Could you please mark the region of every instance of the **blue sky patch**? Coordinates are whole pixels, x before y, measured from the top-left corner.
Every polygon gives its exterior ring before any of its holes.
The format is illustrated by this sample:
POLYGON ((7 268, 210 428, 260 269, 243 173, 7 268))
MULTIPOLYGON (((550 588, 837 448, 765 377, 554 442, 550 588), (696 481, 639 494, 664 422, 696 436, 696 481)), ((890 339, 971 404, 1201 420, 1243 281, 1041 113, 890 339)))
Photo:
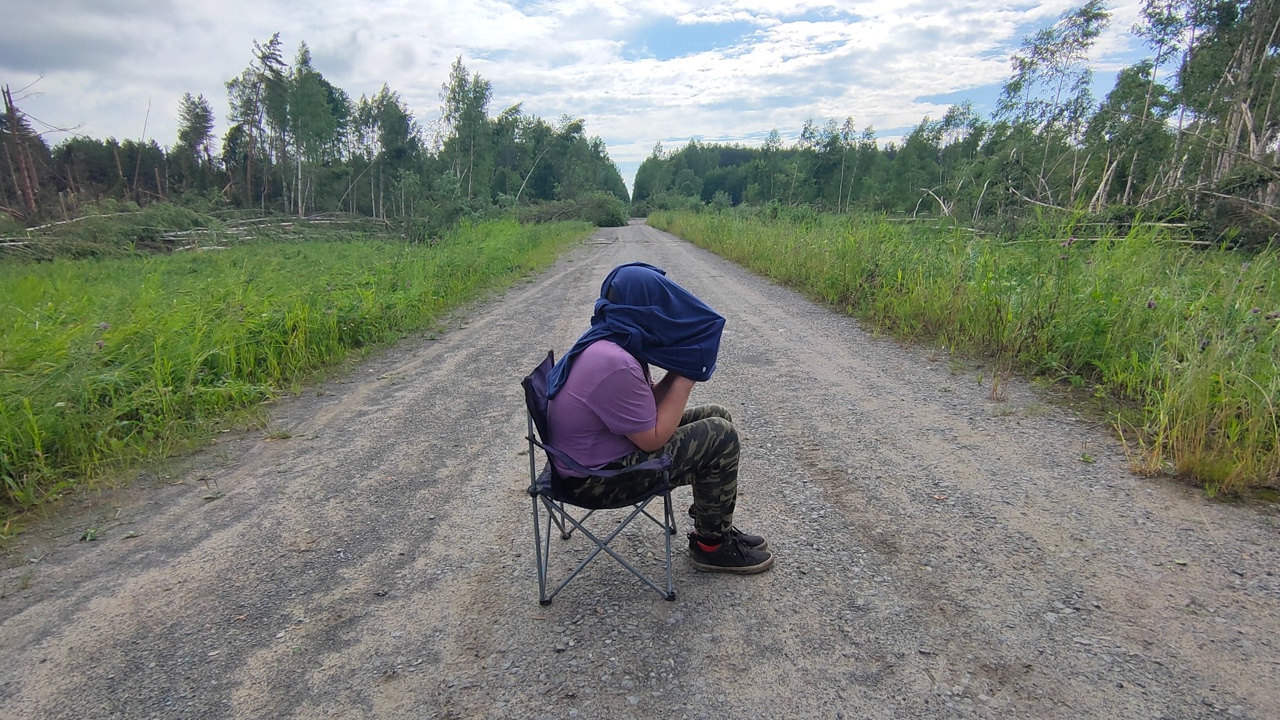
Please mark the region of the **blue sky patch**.
POLYGON ((972 102, 975 112, 983 116, 989 116, 995 109, 1001 93, 1002 84, 991 84, 948 93, 920 96, 915 99, 919 102, 951 106, 960 104, 966 101, 972 102))
POLYGON ((650 57, 664 61, 712 50, 722 50, 742 43, 743 39, 759 30, 755 24, 743 21, 711 24, 681 24, 670 18, 664 18, 645 27, 642 35, 628 43, 628 55, 635 57, 650 57))

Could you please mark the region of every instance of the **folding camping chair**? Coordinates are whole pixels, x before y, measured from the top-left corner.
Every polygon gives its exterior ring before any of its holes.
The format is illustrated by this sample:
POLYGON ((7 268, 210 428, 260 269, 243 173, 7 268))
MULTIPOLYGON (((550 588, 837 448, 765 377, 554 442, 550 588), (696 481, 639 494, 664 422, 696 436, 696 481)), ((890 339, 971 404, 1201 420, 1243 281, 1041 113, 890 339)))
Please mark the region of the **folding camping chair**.
POLYGON ((554 353, 550 353, 523 381, 528 419, 528 431, 530 484, 527 492, 531 496, 540 603, 546 605, 601 552, 607 553, 648 586, 668 600, 675 600, 672 570, 671 537, 677 532, 669 486, 672 457, 664 455, 634 466, 617 470, 593 470, 583 467, 566 454, 543 442, 549 437, 547 427, 547 392, 549 376, 554 363, 554 353), (597 507, 566 496, 561 490, 561 480, 550 460, 554 457, 563 466, 584 475, 611 478, 638 471, 661 470, 661 483, 651 491, 615 504, 597 507), (665 590, 608 545, 634 520, 643 515, 662 529, 665 541, 666 586, 665 590), (576 530, 593 542, 595 547, 555 589, 547 593, 553 523, 563 540, 568 540, 576 530), (603 539, 583 524, 598 511, 629 508, 629 513, 603 539), (662 521, 650 513, 647 506, 656 498, 662 498, 664 508, 662 521), (546 455, 546 463, 540 473, 534 456, 539 447, 546 455), (570 507, 587 511, 580 517, 575 517, 570 507), (545 536, 542 531, 542 513, 546 511, 545 536))

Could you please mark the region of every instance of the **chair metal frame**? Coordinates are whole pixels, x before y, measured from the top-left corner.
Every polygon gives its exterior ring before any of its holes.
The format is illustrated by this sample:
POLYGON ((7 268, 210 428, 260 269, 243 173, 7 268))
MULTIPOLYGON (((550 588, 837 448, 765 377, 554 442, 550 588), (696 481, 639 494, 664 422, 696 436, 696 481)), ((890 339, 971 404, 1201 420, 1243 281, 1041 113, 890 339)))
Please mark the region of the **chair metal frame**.
POLYGON ((545 383, 555 357, 549 352, 547 357, 522 383, 526 396, 530 484, 527 491, 531 498, 540 604, 545 606, 600 553, 606 553, 658 594, 670 601, 675 599, 671 538, 677 531, 671 496, 670 476, 671 456, 663 455, 633 466, 611 470, 594 470, 583 467, 566 454, 543 442, 546 437, 545 412, 545 383), (596 477, 611 478, 639 471, 660 470, 661 483, 648 492, 617 505, 593 507, 558 492, 560 479, 552 463, 552 459, 573 472, 596 477), (663 531, 665 543, 665 589, 611 547, 611 543, 641 514, 663 531), (563 541, 569 539, 578 530, 596 546, 572 571, 548 593, 553 524, 563 541), (603 538, 584 524, 600 510, 630 509, 628 514, 603 538), (661 520, 649 511, 649 504, 657 498, 662 498, 663 510, 661 520), (547 461, 540 472, 537 466, 537 450, 543 451, 547 461), (581 517, 576 517, 569 507, 587 510, 581 517), (541 423, 534 412, 542 412, 541 423), (542 515, 546 511, 545 532, 542 515))

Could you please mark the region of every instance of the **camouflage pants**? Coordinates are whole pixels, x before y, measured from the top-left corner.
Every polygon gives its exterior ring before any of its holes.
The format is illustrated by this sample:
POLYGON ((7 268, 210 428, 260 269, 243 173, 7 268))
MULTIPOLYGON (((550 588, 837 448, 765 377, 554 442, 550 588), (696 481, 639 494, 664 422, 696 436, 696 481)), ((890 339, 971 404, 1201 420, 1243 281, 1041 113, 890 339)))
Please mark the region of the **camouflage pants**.
MULTIPOLYGON (((739 438, 728 410, 720 405, 705 405, 687 409, 683 414, 680 424, 664 447, 654 452, 638 450, 606 466, 610 469, 625 467, 665 454, 672 455, 671 482, 673 487, 690 485, 694 500, 688 511, 700 536, 715 538, 725 535, 731 527, 736 503, 739 456, 739 438)), ((571 497, 588 498, 602 505, 625 501, 657 486, 661 479, 659 471, 642 471, 612 478, 565 478, 564 490, 571 497)))

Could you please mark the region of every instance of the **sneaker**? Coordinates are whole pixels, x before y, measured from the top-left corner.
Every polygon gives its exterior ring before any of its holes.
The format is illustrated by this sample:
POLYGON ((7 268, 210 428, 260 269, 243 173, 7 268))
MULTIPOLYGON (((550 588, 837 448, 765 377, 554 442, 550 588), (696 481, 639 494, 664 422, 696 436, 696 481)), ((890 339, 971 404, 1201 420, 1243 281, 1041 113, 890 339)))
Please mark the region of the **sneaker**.
POLYGON ((729 535, 725 537, 719 547, 711 552, 706 552, 694 541, 690 554, 693 566, 698 570, 706 572, 723 572, 739 574, 753 574, 763 572, 773 565, 773 555, 767 551, 747 546, 740 536, 729 535))
MULTIPOLYGON (((729 537, 736 538, 749 548, 763 551, 768 549, 768 543, 762 536, 746 533, 740 530, 735 526, 731 526, 729 533, 729 537)), ((697 537, 696 531, 688 533, 689 545, 690 552, 696 547, 697 537)))

